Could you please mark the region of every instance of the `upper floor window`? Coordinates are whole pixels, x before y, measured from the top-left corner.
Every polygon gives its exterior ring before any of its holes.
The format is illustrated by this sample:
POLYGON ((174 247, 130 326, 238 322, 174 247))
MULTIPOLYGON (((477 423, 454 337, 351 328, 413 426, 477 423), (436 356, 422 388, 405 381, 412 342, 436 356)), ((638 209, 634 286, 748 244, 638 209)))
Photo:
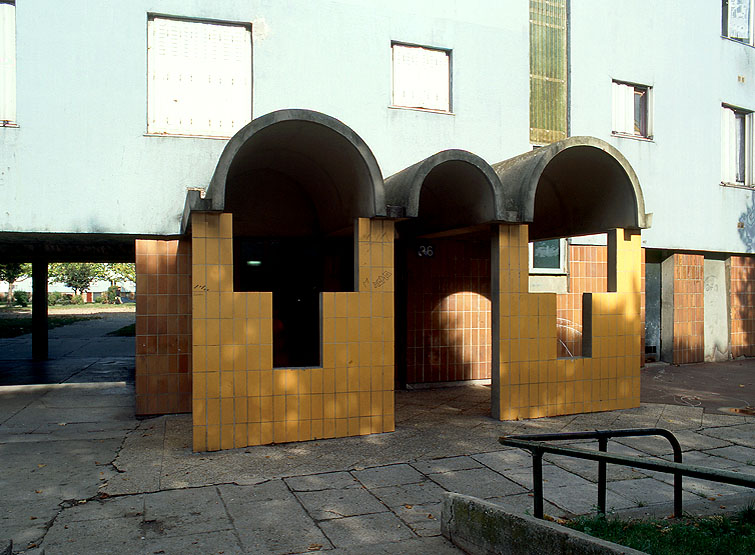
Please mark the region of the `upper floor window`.
POLYGON ((722 0, 722 36, 748 44, 753 45, 753 22, 754 0, 722 0))
POLYGON ((16 40, 15 17, 15 1, 0 0, 0 126, 14 125, 16 119, 16 40))
POLYGON ((648 138, 652 138, 651 119, 651 94, 652 88, 648 86, 612 81, 612 132, 616 134, 648 138))
POLYGON ((150 16, 148 23, 148 133, 222 137, 229 137, 252 119, 251 25, 200 21, 150 16))
POLYGON ((753 151, 752 143, 753 139, 753 112, 722 105, 722 134, 721 141, 722 163, 722 183, 749 186, 754 186, 752 165, 753 151))
POLYGON ((450 91, 450 51, 395 43, 392 46, 392 67, 393 73, 392 102, 393 106, 451 112, 450 91))

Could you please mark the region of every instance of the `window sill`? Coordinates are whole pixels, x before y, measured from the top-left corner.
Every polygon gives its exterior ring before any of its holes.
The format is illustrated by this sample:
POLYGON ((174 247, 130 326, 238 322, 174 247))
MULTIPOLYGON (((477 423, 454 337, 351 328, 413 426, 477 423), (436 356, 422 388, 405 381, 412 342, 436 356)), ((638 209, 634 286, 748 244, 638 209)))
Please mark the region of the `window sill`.
POLYGON ((647 137, 643 136, 617 132, 612 130, 612 136, 614 137, 637 140, 644 142, 653 143, 655 142, 653 137, 647 137))
POLYGON ((755 184, 751 185, 747 185, 738 183, 720 182, 720 186, 724 187, 742 189, 751 190, 755 189, 755 184))
POLYGON ((167 133, 146 133, 142 136, 149 137, 160 137, 181 138, 204 139, 208 139, 228 141, 232 137, 228 136, 220 136, 198 135, 181 134, 167 133))
POLYGON ((393 105, 388 106, 389 109, 415 111, 429 113, 448 115, 455 115, 455 113, 451 111, 440 110, 424 108, 416 107, 412 107, 393 105))
POLYGON ((564 276, 568 275, 568 271, 561 269, 541 269, 529 269, 529 275, 535 275, 556 276, 564 276))
POLYGON ((722 35, 721 38, 724 40, 739 44, 745 46, 752 48, 755 48, 755 45, 725 36, 722 35))

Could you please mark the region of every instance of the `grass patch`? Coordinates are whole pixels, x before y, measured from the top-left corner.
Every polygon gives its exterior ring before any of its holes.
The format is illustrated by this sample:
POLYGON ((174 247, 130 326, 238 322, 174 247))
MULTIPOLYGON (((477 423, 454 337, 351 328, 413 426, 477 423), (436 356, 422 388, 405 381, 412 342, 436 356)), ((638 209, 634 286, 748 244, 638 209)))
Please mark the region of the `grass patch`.
POLYGON ((132 324, 125 326, 116 330, 112 331, 107 334, 109 336, 135 337, 135 324, 132 324))
MULTIPOLYGON (((0 318, 0 338, 8 338, 30 333, 32 329, 32 318, 24 316, 9 318, 0 318)), ((66 315, 64 316, 48 316, 48 329, 51 329, 71 324, 80 321, 100 318, 98 316, 88 315, 66 315)))
POLYGON ((678 555, 695 553, 737 555, 750 555, 755 553, 755 509, 751 506, 733 516, 719 515, 704 517, 686 517, 670 520, 625 520, 613 517, 595 516, 584 516, 565 522, 566 526, 593 536, 655 555, 678 555))

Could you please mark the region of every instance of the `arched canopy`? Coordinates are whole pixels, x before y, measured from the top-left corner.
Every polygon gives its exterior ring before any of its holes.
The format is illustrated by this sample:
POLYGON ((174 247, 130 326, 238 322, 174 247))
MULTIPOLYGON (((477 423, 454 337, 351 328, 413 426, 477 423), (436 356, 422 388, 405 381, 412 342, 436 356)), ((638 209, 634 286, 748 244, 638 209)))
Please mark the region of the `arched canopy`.
POLYGON ((225 211, 234 213, 234 234, 250 236, 290 236, 332 233, 352 225, 354 218, 386 215, 382 175, 372 151, 355 132, 335 118, 311 110, 288 109, 270 113, 252 121, 232 137, 220 157, 205 199, 200 200, 195 193, 187 198, 188 209, 225 211))
POLYGON ((500 179, 507 199, 513 200, 512 209, 517 210, 520 221, 530 223, 530 239, 540 239, 599 233, 615 228, 638 229, 649 227, 650 215, 645 214, 643 194, 636 174, 624 156, 610 144, 593 137, 573 137, 526 153, 492 166, 500 179))
POLYGON ((480 157, 468 151, 454 149, 442 151, 419 162, 386 179, 385 186, 388 205, 403 207, 407 217, 418 218, 420 227, 424 230, 450 229, 476 225, 487 222, 508 220, 515 215, 504 210, 501 184, 492 167, 480 157))

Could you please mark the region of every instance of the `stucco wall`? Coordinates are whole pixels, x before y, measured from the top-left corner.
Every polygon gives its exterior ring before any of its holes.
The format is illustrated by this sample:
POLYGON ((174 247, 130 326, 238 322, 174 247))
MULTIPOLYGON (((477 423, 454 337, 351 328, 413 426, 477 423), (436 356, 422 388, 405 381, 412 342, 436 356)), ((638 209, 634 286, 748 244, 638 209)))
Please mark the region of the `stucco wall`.
POLYGON ((621 151, 637 172, 645 197, 646 211, 654 213, 653 226, 642 234, 642 246, 702 250, 742 252, 755 249, 755 228, 751 237, 736 228, 740 219, 754 210, 751 191, 720 186, 721 176, 720 164, 721 104, 725 103, 755 110, 755 48, 720 37, 721 2, 687 2, 683 0, 649 3, 626 0, 607 2, 599 0, 581 0, 571 3, 570 37, 571 41, 571 135, 591 135, 607 140, 621 151), (611 137, 611 83, 612 79, 653 86, 653 141, 611 137))
POLYGON ((186 0, 63 3, 50 0, 17 3, 17 128, 0 128, 0 195, 4 201, 0 216, 2 231, 31 231, 176 234, 187 187, 206 187, 226 140, 145 136, 147 115, 147 13, 152 13, 253 23, 253 116, 284 108, 305 108, 324 112, 343 121, 367 141, 386 176, 440 150, 453 147, 465 148, 495 162, 528 150, 528 2, 486 2, 482 9, 470 10, 458 0, 398 2, 288 0, 271 2, 263 0, 206 2, 186 0), (388 108, 391 102, 391 40, 452 49, 453 115, 388 108))

